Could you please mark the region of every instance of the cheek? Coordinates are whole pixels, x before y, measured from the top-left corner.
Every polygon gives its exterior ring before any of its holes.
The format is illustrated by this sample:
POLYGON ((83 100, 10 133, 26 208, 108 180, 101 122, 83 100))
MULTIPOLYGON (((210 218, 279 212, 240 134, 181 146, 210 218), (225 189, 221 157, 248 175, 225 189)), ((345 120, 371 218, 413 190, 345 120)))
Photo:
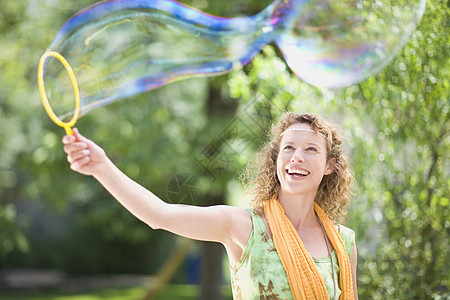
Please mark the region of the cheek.
POLYGON ((280 180, 280 178, 283 173, 282 173, 284 169, 284 168, 281 157, 280 158, 280 154, 277 158, 276 165, 276 169, 277 179, 280 180))

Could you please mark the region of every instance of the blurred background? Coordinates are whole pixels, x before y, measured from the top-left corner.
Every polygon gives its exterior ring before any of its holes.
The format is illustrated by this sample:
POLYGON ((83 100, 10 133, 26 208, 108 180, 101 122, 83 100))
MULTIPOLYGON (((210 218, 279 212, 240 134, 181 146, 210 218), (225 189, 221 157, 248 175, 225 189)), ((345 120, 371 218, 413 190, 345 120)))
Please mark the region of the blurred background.
MULTIPOLYGON (((356 231, 358 250, 358 285, 360 299, 449 299, 450 274, 449 237, 449 80, 449 5, 445 0, 429 0, 424 17, 409 41, 392 63, 378 74, 359 84, 340 90, 321 89, 302 82, 286 66, 276 47, 269 45, 244 68, 219 77, 187 79, 98 109, 80 119, 76 125, 84 135, 96 141, 126 174, 168 202, 198 205, 227 204, 248 207, 248 200, 238 176, 265 140, 266 132, 285 110, 317 113, 340 124, 355 175, 358 191, 351 206, 347 225, 356 231)), ((37 84, 37 66, 40 57, 68 18, 95 1, 33 0, 10 1, 0 0, 0 299, 231 299, 228 262, 222 246, 211 243, 187 241, 166 232, 152 230, 129 214, 93 179, 70 171, 60 141, 65 131, 52 123, 42 107, 37 84)), ((182 2, 209 13, 225 17, 252 15, 264 9, 271 1, 254 0, 228 1, 187 0, 182 2)))

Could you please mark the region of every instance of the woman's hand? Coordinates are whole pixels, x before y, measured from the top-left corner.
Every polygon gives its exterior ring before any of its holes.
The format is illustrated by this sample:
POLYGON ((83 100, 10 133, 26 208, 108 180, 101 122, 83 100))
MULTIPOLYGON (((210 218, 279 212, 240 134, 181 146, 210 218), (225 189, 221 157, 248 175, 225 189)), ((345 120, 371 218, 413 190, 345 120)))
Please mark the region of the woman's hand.
POLYGON ((64 149, 67 154, 67 159, 70 164, 71 169, 82 174, 94 176, 100 173, 106 164, 108 159, 103 149, 93 142, 80 134, 78 130, 74 127, 73 131, 73 135, 65 135, 61 141, 65 144, 64 149))

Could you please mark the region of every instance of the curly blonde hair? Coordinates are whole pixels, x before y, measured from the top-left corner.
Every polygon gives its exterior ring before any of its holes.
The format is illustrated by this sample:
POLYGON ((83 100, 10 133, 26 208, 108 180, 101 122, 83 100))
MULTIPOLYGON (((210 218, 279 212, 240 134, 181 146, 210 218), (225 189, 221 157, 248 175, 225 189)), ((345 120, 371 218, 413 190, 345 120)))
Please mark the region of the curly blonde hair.
POLYGON ((262 214, 264 210, 264 202, 278 197, 280 189, 280 182, 277 176, 277 158, 279 153, 281 140, 281 134, 290 126, 297 123, 304 123, 309 124, 314 131, 323 136, 326 140, 327 154, 327 162, 331 163, 333 167, 333 171, 331 174, 324 176, 320 184, 314 201, 320 206, 331 220, 336 223, 345 223, 348 214, 346 208, 350 202, 353 192, 353 176, 349 168, 346 156, 342 150, 342 140, 335 126, 325 121, 318 116, 311 114, 299 114, 288 112, 281 119, 272 129, 271 139, 260 151, 256 153, 256 158, 254 162, 249 164, 242 178, 249 193, 255 196, 250 203, 255 211, 262 214))

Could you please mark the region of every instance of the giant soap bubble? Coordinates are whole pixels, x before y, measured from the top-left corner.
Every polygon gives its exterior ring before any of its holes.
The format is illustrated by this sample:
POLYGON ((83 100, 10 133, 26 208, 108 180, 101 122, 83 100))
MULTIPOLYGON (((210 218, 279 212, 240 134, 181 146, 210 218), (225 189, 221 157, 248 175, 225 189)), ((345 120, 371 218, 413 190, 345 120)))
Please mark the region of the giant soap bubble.
MULTIPOLYGON (((248 63, 268 43, 275 42, 281 51, 287 64, 298 77, 313 85, 330 88, 341 88, 357 83, 375 74, 390 62, 406 42, 423 14, 426 0, 277 0, 257 15, 247 17, 229 18, 216 17, 171 0, 111 0, 100 2, 84 9, 69 19, 59 31, 48 49, 63 55, 69 63, 78 82, 80 97, 80 115, 86 114, 94 108, 153 89, 174 81, 194 76, 213 76, 231 71, 248 63)), ((60 103, 59 114, 70 116, 73 105, 73 88, 66 71, 56 59, 48 57, 43 68, 45 87, 50 100, 60 103)))

